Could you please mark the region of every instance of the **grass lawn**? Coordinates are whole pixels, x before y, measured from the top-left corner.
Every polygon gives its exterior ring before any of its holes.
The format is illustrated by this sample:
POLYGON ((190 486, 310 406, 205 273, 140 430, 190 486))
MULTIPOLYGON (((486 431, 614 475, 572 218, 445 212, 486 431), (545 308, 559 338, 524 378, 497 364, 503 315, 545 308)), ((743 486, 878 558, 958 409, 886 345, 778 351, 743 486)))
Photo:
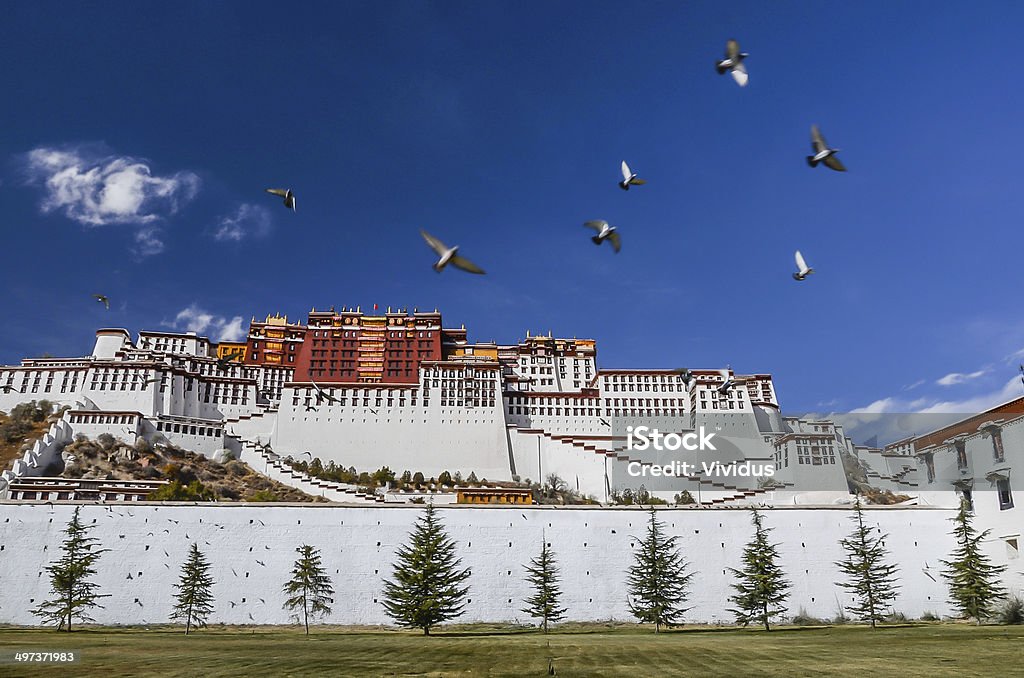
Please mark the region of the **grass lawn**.
POLYGON ((647 627, 576 626, 546 636, 530 631, 471 627, 440 631, 429 637, 402 631, 319 628, 308 638, 292 628, 209 628, 186 637, 178 629, 88 629, 68 634, 47 630, 14 628, 0 629, 0 650, 6 663, 14 649, 36 651, 80 650, 81 662, 67 666, 0 663, 0 675, 25 676, 231 676, 546 676, 550 656, 558 676, 595 678, 617 676, 782 676, 896 676, 903 678, 966 675, 1024 675, 1024 626, 972 626, 964 624, 933 624, 871 629, 859 626, 782 628, 772 632, 730 629, 685 629, 657 634, 647 627))

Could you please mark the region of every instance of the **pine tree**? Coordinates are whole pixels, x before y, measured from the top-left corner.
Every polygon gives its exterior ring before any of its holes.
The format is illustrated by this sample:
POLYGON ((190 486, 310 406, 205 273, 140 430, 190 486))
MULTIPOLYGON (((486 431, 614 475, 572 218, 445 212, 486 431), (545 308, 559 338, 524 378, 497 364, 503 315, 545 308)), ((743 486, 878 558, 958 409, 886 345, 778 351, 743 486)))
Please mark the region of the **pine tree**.
POLYGON ((545 540, 542 544, 542 549, 538 557, 534 558, 526 568, 528 581, 534 589, 534 595, 525 600, 527 607, 521 610, 535 618, 541 619, 544 633, 548 632, 549 623, 561 620, 565 614, 565 608, 559 607, 559 600, 561 593, 559 582, 558 570, 553 553, 545 540))
POLYGON ((63 556, 46 568, 51 577, 51 587, 54 598, 38 605, 32 612, 46 621, 70 632, 74 618, 84 623, 94 621, 88 614, 88 610, 95 607, 102 608, 97 599, 108 596, 97 594, 98 585, 88 579, 96 573, 95 565, 101 554, 108 550, 98 548, 99 540, 87 535, 93 526, 85 526, 80 519, 80 507, 76 507, 74 514, 64 531, 66 538, 62 545, 63 556))
POLYGON ((177 586, 176 602, 172 610, 171 619, 185 621, 185 632, 187 636, 193 626, 200 628, 206 626, 206 620, 213 611, 213 596, 210 590, 214 582, 209 572, 210 565, 203 554, 198 550, 197 543, 192 543, 188 558, 182 567, 181 577, 177 586))
POLYGON ((997 602, 1005 596, 1005 590, 999 583, 998 577, 1007 567, 992 565, 988 556, 982 553, 980 545, 989 535, 990 529, 979 534, 972 524, 972 516, 966 501, 962 501, 957 515, 952 519, 957 546, 952 555, 952 559, 940 561, 947 567, 942 574, 949 584, 951 603, 965 617, 974 618, 979 626, 983 619, 992 616, 997 602))
POLYGON ((734 613, 738 622, 746 626, 753 621, 762 623, 766 631, 770 631, 770 619, 786 612, 783 604, 787 598, 790 585, 777 561, 778 556, 777 545, 769 543, 768 538, 771 529, 764 527, 763 516, 756 510, 752 510, 752 519, 755 529, 754 539, 744 548, 743 559, 744 566, 742 570, 729 568, 739 581, 731 586, 738 592, 729 599, 737 606, 729 611, 734 613))
POLYGON ((455 555, 455 543, 448 537, 432 503, 428 504, 425 514, 419 519, 409 537, 410 543, 399 548, 397 554, 398 562, 394 565, 393 581, 384 580, 384 604, 387 614, 403 627, 422 629, 427 636, 431 627, 462 615, 468 588, 461 585, 470 577, 470 569, 460 569, 461 561, 455 555))
POLYGON ((858 497, 852 519, 856 525, 852 533, 839 542, 846 552, 846 558, 836 564, 848 579, 837 584, 853 593, 855 604, 844 607, 861 620, 870 622, 873 629, 885 617, 884 611, 895 599, 899 587, 895 582, 898 566, 885 562, 888 555, 885 545, 886 535, 873 535, 873 529, 864 524, 862 503, 858 497))
POLYGON ((693 574, 686 574, 687 564, 677 546, 678 537, 665 535, 663 524, 658 520, 656 510, 652 507, 649 511, 649 517, 646 538, 636 540, 640 543, 634 555, 635 561, 628 573, 628 604, 631 612, 641 623, 654 622, 656 634, 662 625, 678 624, 687 608, 681 607, 687 597, 687 589, 693 574))
POLYGON ((309 617, 331 615, 334 591, 331 581, 321 563, 319 551, 310 545, 302 545, 295 550, 301 557, 294 563, 291 580, 285 585, 284 590, 289 596, 283 607, 292 611, 297 621, 301 621, 305 627, 305 634, 309 635, 309 617))

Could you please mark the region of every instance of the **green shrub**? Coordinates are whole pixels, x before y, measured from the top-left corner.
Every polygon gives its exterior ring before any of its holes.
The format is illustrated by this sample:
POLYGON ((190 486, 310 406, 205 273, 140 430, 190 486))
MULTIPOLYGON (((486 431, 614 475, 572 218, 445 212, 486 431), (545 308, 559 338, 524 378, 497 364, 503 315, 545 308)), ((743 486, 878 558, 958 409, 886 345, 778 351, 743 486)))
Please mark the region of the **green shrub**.
POLYGON ((280 500, 278 496, 273 491, 264 489, 263 490, 259 490, 246 497, 245 501, 250 502, 275 502, 280 500))
POLYGON ((1018 625, 1024 623, 1024 601, 1019 596, 1013 595, 1007 599, 998 613, 998 619, 1001 624, 1014 625, 1018 625))
POLYGON ((798 613, 792 617, 791 622, 793 625, 800 626, 821 626, 829 624, 826 620, 814 617, 808 614, 802 606, 798 613))
POLYGON ((214 501, 216 497, 215 492, 196 480, 184 486, 179 480, 174 480, 151 494, 146 498, 153 501, 214 501))
POLYGON ((687 490, 683 490, 682 492, 675 495, 674 499, 674 503, 681 505, 688 505, 695 504, 696 502, 691 493, 687 490))

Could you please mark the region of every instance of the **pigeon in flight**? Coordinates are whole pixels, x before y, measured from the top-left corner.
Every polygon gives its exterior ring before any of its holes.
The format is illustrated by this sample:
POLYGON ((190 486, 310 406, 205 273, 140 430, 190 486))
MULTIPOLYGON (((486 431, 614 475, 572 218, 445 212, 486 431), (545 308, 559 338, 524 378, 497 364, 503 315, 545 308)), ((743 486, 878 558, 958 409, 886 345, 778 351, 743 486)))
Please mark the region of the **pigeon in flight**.
POLYGON ((612 426, 603 418, 599 418, 600 423, 605 426, 610 428, 612 426))
POLYGON ((739 43, 734 38, 727 41, 725 52, 725 58, 716 62, 716 69, 719 74, 723 74, 729 70, 735 82, 741 87, 746 86, 748 79, 748 75, 745 67, 743 61, 749 54, 740 51, 739 43))
POLYGON ((596 245, 600 245, 607 239, 610 243, 617 254, 621 248, 621 242, 616 227, 609 225, 607 221, 603 220, 592 220, 584 223, 584 226, 593 229, 598 232, 598 235, 592 237, 591 240, 596 245))
POLYGON ((296 201, 294 193, 291 189, 264 189, 269 193, 283 198, 283 203, 286 208, 296 211, 296 201))
POLYGON ((243 357, 244 352, 240 350, 236 350, 227 353, 216 361, 218 370, 223 371, 227 371, 231 363, 240 361, 238 360, 243 357))
POLYGON ((814 272, 813 268, 808 267, 803 256, 798 249, 795 253, 795 263, 798 271, 792 274, 794 279, 798 281, 802 281, 810 274, 814 272))
POLYGON ((420 232, 422 237, 430 247, 440 258, 433 266, 434 270, 440 273, 448 264, 467 272, 477 274, 484 274, 485 272, 467 259, 457 254, 459 247, 457 246, 449 248, 442 242, 425 231, 421 229, 420 232))
POLYGON ((727 369, 721 369, 719 372, 723 379, 723 383, 717 389, 720 394, 727 394, 733 387, 735 385, 734 380, 730 375, 730 371, 727 369))
POLYGON ((812 167, 816 167, 819 163, 823 163, 831 169, 842 172, 847 171, 845 167, 835 155, 841 149, 833 149, 828 146, 817 125, 812 125, 811 130, 811 143, 814 154, 807 156, 807 162, 812 167))
POLYGON ((1018 367, 1020 368, 1022 385, 1023 383, 1024 385, 1024 364, 1022 364, 1018 367))
POLYGON ((110 302, 108 297, 104 295, 98 294, 94 294, 93 297, 98 303, 104 304, 106 310, 110 310, 110 302))
POLYGON ((693 379, 693 375, 690 369, 686 368, 678 368, 672 371, 677 374, 683 382, 684 386, 688 388, 690 383, 693 379))
POLYGON ((638 178, 637 174, 632 172, 627 163, 623 160, 621 164, 621 168, 623 179, 618 185, 624 190, 629 190, 630 185, 642 185, 646 183, 646 180, 638 178))
POLYGON ((325 401, 331 404, 336 404, 340 402, 339 400, 328 394, 319 386, 315 382, 311 382, 316 392, 318 404, 323 401, 325 401))

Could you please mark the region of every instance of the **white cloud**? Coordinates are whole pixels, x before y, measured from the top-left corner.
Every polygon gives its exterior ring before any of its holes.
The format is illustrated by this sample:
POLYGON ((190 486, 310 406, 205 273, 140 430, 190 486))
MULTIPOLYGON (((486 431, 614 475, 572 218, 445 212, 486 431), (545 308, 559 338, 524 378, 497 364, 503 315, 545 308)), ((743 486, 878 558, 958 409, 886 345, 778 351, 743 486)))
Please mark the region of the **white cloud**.
POLYGON ((998 389, 960 400, 951 400, 934 402, 915 411, 922 413, 948 413, 969 414, 978 413, 1022 395, 1022 387, 1019 377, 1014 376, 998 389))
POLYGON ((898 411, 897 399, 890 397, 879 400, 877 400, 864 407, 851 410, 852 414, 880 414, 894 411, 898 411))
POLYGON ((178 313, 170 325, 180 330, 194 332, 208 336, 216 342, 227 341, 237 341, 245 335, 242 316, 236 316, 230 319, 212 314, 200 308, 196 304, 192 304, 178 313))
POLYGON ((213 234, 214 239, 221 241, 240 241, 248 237, 263 237, 269 232, 271 225, 270 211, 265 207, 248 203, 241 203, 234 213, 222 216, 219 220, 213 234))
POLYGON ((988 373, 987 370, 979 370, 971 373, 950 373, 941 378, 936 381, 936 384, 943 386, 951 386, 963 383, 981 377, 988 373))
POLYGON ((147 226, 139 229, 135 235, 135 246, 131 249, 137 257, 141 258, 158 254, 165 249, 165 245, 161 237, 160 229, 152 226, 147 226))
POLYGON ((858 443, 876 434, 883 444, 912 435, 917 435, 940 428, 961 419, 987 410, 1024 394, 1020 378, 1015 376, 997 388, 957 400, 944 400, 933 396, 917 398, 912 400, 890 397, 877 400, 864 407, 855 409, 848 413, 831 413, 826 417, 843 424, 847 432, 858 443))
POLYGON ((175 212, 179 206, 194 198, 201 182, 196 174, 186 171, 167 176, 155 176, 146 161, 126 156, 101 156, 82 148, 63 149, 39 147, 26 154, 27 171, 31 181, 43 185, 46 191, 40 207, 44 213, 60 211, 68 218, 86 226, 102 226, 112 224, 147 224, 175 212))

